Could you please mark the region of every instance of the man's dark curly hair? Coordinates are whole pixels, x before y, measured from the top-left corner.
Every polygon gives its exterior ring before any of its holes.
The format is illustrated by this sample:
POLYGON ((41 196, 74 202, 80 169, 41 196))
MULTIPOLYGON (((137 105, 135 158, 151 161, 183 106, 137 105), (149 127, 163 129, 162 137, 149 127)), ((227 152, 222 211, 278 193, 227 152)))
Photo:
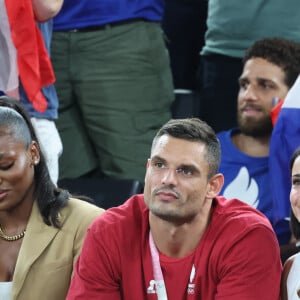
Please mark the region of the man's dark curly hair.
POLYGON ((280 67, 284 71, 285 75, 285 83, 290 89, 298 77, 300 70, 300 44, 292 41, 281 38, 267 38, 256 41, 247 51, 243 59, 244 65, 249 59, 256 58, 262 58, 280 67))

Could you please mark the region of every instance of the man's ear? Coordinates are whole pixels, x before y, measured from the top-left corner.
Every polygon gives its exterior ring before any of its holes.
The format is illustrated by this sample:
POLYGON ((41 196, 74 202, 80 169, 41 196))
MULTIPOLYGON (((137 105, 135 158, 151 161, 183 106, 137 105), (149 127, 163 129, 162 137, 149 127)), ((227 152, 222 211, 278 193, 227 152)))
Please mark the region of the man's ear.
POLYGON ((149 158, 148 157, 146 165, 146 169, 148 169, 150 165, 151 159, 149 158))
POLYGON ((211 198, 212 199, 216 197, 220 192, 223 186, 224 182, 224 178, 223 174, 219 173, 217 174, 216 174, 209 179, 208 189, 207 194, 207 198, 211 198))
POLYGON ((146 164, 146 170, 144 178, 144 182, 145 182, 147 174, 147 170, 149 169, 151 160, 152 159, 148 158, 146 164))

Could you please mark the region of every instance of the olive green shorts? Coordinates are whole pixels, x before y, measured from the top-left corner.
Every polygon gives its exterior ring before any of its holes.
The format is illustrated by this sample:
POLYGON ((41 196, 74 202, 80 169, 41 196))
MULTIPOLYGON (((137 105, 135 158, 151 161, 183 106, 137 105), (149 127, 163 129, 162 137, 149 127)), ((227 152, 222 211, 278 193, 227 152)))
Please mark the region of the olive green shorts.
POLYGON ((59 99, 59 117, 56 123, 63 143, 63 153, 60 160, 60 178, 72 178, 80 176, 94 169, 99 169, 104 174, 116 177, 144 180, 146 161, 149 156, 152 140, 160 126, 171 118, 170 108, 174 98, 172 81, 168 54, 164 43, 162 31, 158 23, 142 21, 137 21, 132 23, 112 27, 108 26, 104 29, 91 31, 54 32, 52 43, 52 59, 57 80, 55 84, 59 99))

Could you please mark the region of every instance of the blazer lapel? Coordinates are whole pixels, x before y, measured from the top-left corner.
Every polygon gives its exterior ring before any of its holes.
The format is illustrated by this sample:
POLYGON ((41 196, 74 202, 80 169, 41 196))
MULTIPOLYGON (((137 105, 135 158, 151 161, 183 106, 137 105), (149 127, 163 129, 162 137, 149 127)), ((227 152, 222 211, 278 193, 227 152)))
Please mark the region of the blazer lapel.
POLYGON ((27 274, 33 264, 56 235, 59 229, 52 226, 49 226, 44 223, 39 211, 36 200, 33 205, 32 211, 28 222, 24 239, 21 246, 17 261, 13 279, 13 292, 14 296, 18 295, 22 287, 27 274))

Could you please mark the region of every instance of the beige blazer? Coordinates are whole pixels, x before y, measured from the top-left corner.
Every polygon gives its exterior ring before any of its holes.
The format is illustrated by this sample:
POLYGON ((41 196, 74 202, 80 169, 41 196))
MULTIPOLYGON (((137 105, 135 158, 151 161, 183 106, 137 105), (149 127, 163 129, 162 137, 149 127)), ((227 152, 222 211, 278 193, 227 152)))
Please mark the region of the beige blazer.
POLYGON ((69 204, 61 210, 60 217, 62 228, 58 229, 52 226, 48 226, 44 223, 40 214, 36 203, 34 204, 31 215, 28 222, 25 236, 21 246, 14 273, 13 279, 12 300, 65 300, 73 270, 74 263, 80 252, 86 230, 89 225, 104 210, 82 200, 74 199, 70 199, 69 204))

